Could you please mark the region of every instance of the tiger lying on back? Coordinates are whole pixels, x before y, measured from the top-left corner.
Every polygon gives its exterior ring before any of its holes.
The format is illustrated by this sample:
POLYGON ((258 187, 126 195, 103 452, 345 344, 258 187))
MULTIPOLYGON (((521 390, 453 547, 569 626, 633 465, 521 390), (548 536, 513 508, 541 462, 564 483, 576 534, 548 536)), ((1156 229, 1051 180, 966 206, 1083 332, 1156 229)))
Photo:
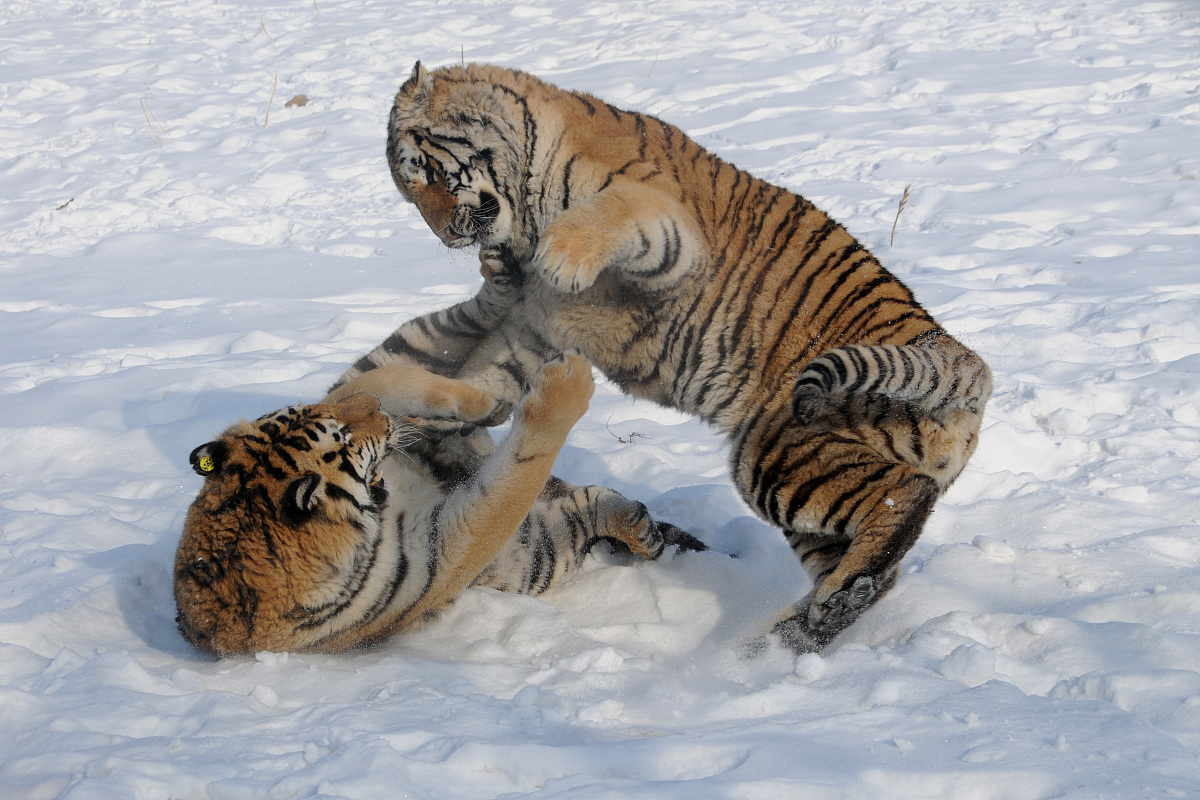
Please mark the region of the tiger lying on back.
POLYGON ((340 650, 373 642, 427 619, 473 584, 536 595, 578 563, 601 537, 623 542, 633 553, 656 559, 667 542, 702 550, 701 543, 669 525, 651 520, 644 506, 602 487, 574 487, 550 476, 550 468, 572 425, 585 411, 592 392, 590 364, 576 353, 541 367, 520 405, 510 435, 497 447, 482 429, 432 442, 417 424, 445 430, 497 423, 511 408, 489 394, 411 366, 393 365, 336 388, 321 404, 282 409, 251 423, 242 422, 191 453, 192 466, 207 479, 188 513, 176 556, 175 591, 180 631, 194 645, 221 656, 259 651, 340 650))
POLYGON ((623 111, 584 93, 563 91, 524 73, 479 64, 426 71, 419 63, 398 93, 389 119, 387 157, 396 185, 448 247, 480 246, 487 283, 476 298, 404 326, 345 375, 347 379, 387 363, 412 363, 466 379, 505 398, 517 397, 538 363, 563 348, 577 348, 628 393, 698 415, 729 436, 734 482, 747 502, 766 520, 781 528, 816 586, 782 618, 774 630, 796 652, 818 651, 893 585, 901 558, 918 537, 935 501, 959 475, 973 451, 991 384, 990 371, 978 356, 948 335, 895 278, 839 224, 797 194, 762 181, 705 151, 677 128, 645 114, 623 111))

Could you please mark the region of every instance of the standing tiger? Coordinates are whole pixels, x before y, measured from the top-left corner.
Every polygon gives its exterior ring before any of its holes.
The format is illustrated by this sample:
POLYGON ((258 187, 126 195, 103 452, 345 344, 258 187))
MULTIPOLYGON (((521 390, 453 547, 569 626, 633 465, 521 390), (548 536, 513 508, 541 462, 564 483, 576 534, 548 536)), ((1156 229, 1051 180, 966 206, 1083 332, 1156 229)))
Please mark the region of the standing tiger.
POLYGON ((485 284, 476 298, 405 325, 346 374, 346 379, 394 361, 417 363, 443 374, 461 376, 506 398, 516 397, 539 363, 564 348, 577 348, 624 391, 701 417, 728 436, 734 485, 762 518, 782 529, 815 587, 773 629, 796 653, 820 650, 895 583, 901 558, 916 540, 935 502, 961 472, 974 449, 992 380, 982 359, 947 334, 902 284, 841 226, 803 197, 754 177, 708 152, 677 128, 648 115, 621 110, 585 93, 564 91, 523 72, 479 64, 426 71, 419 63, 397 94, 389 120, 386 152, 394 183, 450 248, 480 245, 485 284))
POLYGON ((176 555, 175 588, 179 629, 192 644, 220 656, 268 650, 334 651, 371 643, 429 618, 472 584, 536 595, 577 564, 600 538, 622 542, 635 554, 655 559, 669 542, 685 549, 704 549, 698 541, 668 524, 651 520, 644 506, 603 487, 575 487, 550 476, 550 468, 572 425, 585 411, 592 392, 590 365, 577 353, 546 364, 534 376, 506 440, 496 448, 488 434, 472 426, 496 424, 512 407, 489 394, 413 366, 390 365, 342 385, 317 405, 290 407, 235 426, 190 454, 193 468, 207 479, 188 513, 176 555), (458 429, 466 435, 437 436, 458 429))

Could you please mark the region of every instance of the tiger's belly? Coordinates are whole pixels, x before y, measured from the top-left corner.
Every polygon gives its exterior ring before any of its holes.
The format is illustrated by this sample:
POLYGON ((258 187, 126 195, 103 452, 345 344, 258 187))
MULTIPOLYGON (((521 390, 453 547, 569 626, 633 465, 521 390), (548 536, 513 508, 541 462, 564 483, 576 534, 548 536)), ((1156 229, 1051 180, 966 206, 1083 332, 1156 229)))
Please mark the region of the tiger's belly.
POLYGON ((570 294, 559 292, 540 282, 530 287, 524 308, 520 309, 532 327, 555 347, 561 349, 574 348, 580 350, 607 378, 619 385, 624 392, 665 405, 679 407, 671 398, 670 388, 677 371, 674 365, 663 358, 663 334, 678 304, 677 298, 643 292, 605 272, 593 286, 579 293, 570 294))

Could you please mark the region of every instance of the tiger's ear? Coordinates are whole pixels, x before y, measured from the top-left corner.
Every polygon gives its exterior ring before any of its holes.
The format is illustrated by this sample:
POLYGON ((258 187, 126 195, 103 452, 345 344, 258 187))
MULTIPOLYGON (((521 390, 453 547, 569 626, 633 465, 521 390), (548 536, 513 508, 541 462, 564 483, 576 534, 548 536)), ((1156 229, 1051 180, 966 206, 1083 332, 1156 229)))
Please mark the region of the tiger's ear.
POLYGON ((319 490, 323 484, 323 477, 319 474, 310 472, 292 481, 284 491, 282 501, 281 508, 285 522, 292 525, 299 524, 307 520, 320 505, 320 499, 319 490))
POLYGON ((227 445, 219 441, 213 441, 202 445, 194 449, 189 456, 190 465, 196 473, 204 477, 219 473, 223 467, 228 455, 227 445))
POLYGON ((409 78, 400 88, 400 94, 411 96, 414 102, 423 103, 432 95, 432 76, 419 60, 414 65, 409 78))

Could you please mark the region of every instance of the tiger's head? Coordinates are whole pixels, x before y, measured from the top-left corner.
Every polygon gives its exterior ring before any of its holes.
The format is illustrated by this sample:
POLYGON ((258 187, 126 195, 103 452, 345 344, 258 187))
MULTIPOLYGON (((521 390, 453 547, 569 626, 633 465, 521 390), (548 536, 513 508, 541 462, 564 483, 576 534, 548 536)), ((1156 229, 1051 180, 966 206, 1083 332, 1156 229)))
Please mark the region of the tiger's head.
POLYGON ((306 649, 330 634, 330 622, 357 594, 379 543, 379 518, 387 493, 379 473, 380 462, 405 431, 381 412, 377 398, 361 392, 339 402, 286 408, 251 422, 241 422, 192 452, 189 461, 206 480, 189 510, 176 554, 174 579, 178 629, 191 644, 220 656, 258 652, 306 649))
POLYGON ((433 74, 417 62, 410 77, 397 92, 388 125, 387 157, 392 177, 402 196, 416 205, 427 224, 448 247, 459 248, 477 244, 487 247, 505 244, 520 251, 528 242, 524 188, 527 183, 526 131, 528 108, 522 112, 519 97, 507 83, 537 81, 530 76, 480 65, 438 68, 433 74))

